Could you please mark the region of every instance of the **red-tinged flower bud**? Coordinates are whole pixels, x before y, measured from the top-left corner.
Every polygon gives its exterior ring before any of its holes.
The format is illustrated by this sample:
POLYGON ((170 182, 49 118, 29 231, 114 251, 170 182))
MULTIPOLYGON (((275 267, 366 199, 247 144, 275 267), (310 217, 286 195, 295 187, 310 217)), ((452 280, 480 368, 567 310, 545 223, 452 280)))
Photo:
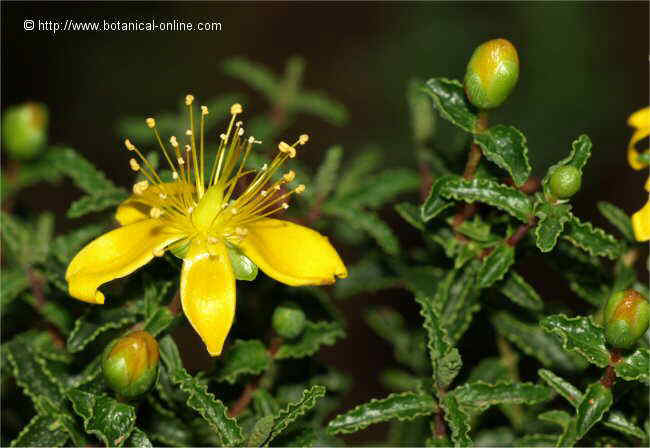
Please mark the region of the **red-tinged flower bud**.
POLYGON ((638 339, 647 331, 650 321, 650 305, 645 297, 633 289, 629 289, 624 291, 620 291, 612 295, 607 302, 604 309, 604 315, 605 333, 608 343, 614 347, 626 349, 632 347, 638 339))
POLYGON ((44 148, 47 142, 48 112, 46 106, 40 103, 24 103, 7 108, 4 112, 2 119, 2 139, 3 145, 10 157, 21 160, 27 160, 32 158, 39 154, 44 148))
POLYGON ((491 109, 500 106, 508 97, 516 85, 519 74, 519 60, 516 48, 506 39, 495 39, 485 42, 476 48, 468 64, 464 82, 466 93, 470 102, 480 109, 491 109))
POLYGON ((136 331, 116 339, 109 344, 104 351, 102 364, 104 377, 108 385, 118 394, 123 397, 132 398, 144 393, 153 385, 157 377, 159 357, 158 343, 147 331, 136 331))

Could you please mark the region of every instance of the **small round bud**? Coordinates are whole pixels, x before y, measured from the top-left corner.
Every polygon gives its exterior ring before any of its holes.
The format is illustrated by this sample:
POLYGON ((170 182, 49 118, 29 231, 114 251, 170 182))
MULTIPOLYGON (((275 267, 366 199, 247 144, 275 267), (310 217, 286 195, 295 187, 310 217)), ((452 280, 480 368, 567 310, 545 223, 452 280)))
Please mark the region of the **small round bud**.
POLYGON ((626 349, 632 347, 639 337, 640 337, 647 331, 650 321, 650 305, 645 297, 633 289, 630 289, 614 293, 607 302, 604 309, 604 315, 605 335, 609 344, 614 347, 626 349))
POLYGON ((306 321, 306 317, 303 311, 294 304, 292 303, 285 303, 275 309, 272 318, 272 325, 274 330, 282 337, 291 339, 300 335, 304 328, 306 321))
POLYGON ((468 64, 464 82, 465 86, 465 91, 471 103, 481 109, 490 109, 500 106, 508 97, 516 85, 519 74, 519 60, 516 48, 506 39, 495 39, 485 42, 476 48, 468 64))
POLYGON ((556 197, 562 199, 566 199, 574 195, 581 188, 581 172, 573 166, 569 165, 565 165, 556 169, 551 176, 549 185, 551 193, 556 197))
POLYGON ((103 374, 108 386, 121 396, 128 398, 133 398, 146 392, 154 383, 157 377, 159 357, 158 343, 147 331, 136 331, 116 339, 107 346, 103 354, 102 361, 103 374))
POLYGON ((48 115, 48 111, 45 105, 38 103, 24 103, 7 108, 4 112, 2 118, 2 143, 10 157, 19 160, 27 160, 33 158, 41 152, 47 142, 48 115))

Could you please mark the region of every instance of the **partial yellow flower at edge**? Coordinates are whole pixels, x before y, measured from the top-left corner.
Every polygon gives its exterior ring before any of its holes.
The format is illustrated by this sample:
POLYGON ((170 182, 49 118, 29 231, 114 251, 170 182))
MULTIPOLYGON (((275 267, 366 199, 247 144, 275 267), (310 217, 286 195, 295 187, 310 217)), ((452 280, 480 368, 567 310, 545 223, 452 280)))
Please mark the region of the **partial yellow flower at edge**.
MULTIPOLYGON (((635 146, 637 143, 650 135, 650 107, 647 107, 632 114, 628 119, 628 125, 635 128, 635 131, 628 145, 627 154, 628 162, 633 169, 640 170, 647 167, 648 163, 643 163, 638 160, 638 157, 640 153, 635 146)), ((648 152, 650 149, 646 148, 640 152, 648 152)))
POLYGON ((649 200, 642 209, 633 214, 631 218, 632 224, 636 239, 641 242, 650 240, 650 200, 649 200))
MULTIPOLYGON (((163 182, 156 171, 129 140, 124 141, 126 148, 141 159, 129 161, 132 170, 141 172, 146 179, 133 185, 134 194, 117 208, 116 218, 121 227, 97 238, 80 251, 71 262, 66 273, 70 296, 91 303, 104 304, 104 295, 97 290, 102 284, 131 273, 168 249, 183 257, 180 292, 184 312, 212 356, 219 356, 235 316, 235 278, 228 253, 227 245, 238 247, 270 277, 292 286, 329 284, 348 275, 341 259, 326 237, 311 229, 286 221, 268 218, 276 213, 287 209, 289 196, 303 192, 306 187, 302 184, 289 190, 288 185, 294 181, 295 174, 292 170, 278 177, 277 172, 285 161, 296 156, 296 147, 306 144, 309 136, 303 135, 292 145, 282 142, 278 145, 279 152, 273 160, 256 170, 245 170, 246 161, 254 144, 262 143, 252 137, 244 138, 243 123, 235 118, 243 112, 240 104, 231 107, 231 119, 226 132, 220 136, 220 142, 211 171, 204 164, 203 135, 197 143, 192 107, 193 97, 189 94, 186 98, 191 126, 186 132, 185 143, 173 136, 169 140, 171 147, 163 145, 153 117, 146 120, 147 126, 152 129, 172 172, 173 182, 163 182), (244 179, 246 183, 237 190, 238 182, 244 179)), ((204 121, 209 112, 206 106, 201 106, 200 129, 204 129, 204 121)))

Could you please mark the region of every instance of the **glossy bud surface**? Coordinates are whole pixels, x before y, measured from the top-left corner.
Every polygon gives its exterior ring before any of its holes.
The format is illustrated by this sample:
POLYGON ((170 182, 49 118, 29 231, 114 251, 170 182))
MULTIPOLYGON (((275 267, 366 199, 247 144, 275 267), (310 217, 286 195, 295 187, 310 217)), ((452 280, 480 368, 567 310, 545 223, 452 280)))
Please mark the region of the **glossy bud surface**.
POLYGON ((282 337, 291 339, 300 335, 304 328, 306 321, 306 317, 303 311, 296 306, 295 304, 287 303, 276 308, 272 317, 272 325, 275 331, 282 337))
POLYGON ((604 315, 605 333, 608 343, 614 347, 626 349, 632 347, 638 339, 647 331, 650 321, 650 305, 645 297, 633 289, 629 289, 624 291, 620 291, 612 295, 606 304, 604 311, 604 315))
POLYGON ((159 357, 158 343, 147 331, 135 331, 112 341, 105 349, 102 360, 102 366, 105 379, 110 388, 114 390, 118 395, 128 398, 132 398, 144 393, 153 385, 157 377, 159 357))
POLYGON ((557 198, 564 199, 571 197, 577 192, 578 192, 581 186, 581 179, 582 175, 578 169, 570 165, 562 166, 556 169, 551 176, 550 183, 550 189, 552 194, 557 198))
POLYGON ((519 58, 515 48, 507 39, 495 39, 485 42, 476 48, 468 64, 464 82, 466 95, 472 104, 481 109, 490 109, 500 106, 508 97, 516 85, 519 74, 519 58))

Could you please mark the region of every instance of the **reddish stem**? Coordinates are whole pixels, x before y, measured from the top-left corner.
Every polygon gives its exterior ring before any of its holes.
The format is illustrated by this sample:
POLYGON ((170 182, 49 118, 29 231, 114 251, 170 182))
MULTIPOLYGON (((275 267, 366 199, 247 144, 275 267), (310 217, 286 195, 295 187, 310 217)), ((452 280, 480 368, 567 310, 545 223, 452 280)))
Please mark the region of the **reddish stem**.
POLYGON ((600 380, 600 383, 605 387, 609 389, 611 389, 615 383, 616 379, 616 373, 613 367, 611 365, 606 368, 605 372, 600 380))
POLYGON ((536 225, 536 219, 532 219, 529 223, 521 225, 515 232, 515 233, 506 240, 506 244, 510 245, 512 247, 516 246, 525 236, 530 229, 536 225))
POLYGON ((420 197, 421 201, 425 201, 428 196, 433 182, 433 177, 429 165, 425 161, 419 162, 419 170, 421 182, 420 185, 420 197))

